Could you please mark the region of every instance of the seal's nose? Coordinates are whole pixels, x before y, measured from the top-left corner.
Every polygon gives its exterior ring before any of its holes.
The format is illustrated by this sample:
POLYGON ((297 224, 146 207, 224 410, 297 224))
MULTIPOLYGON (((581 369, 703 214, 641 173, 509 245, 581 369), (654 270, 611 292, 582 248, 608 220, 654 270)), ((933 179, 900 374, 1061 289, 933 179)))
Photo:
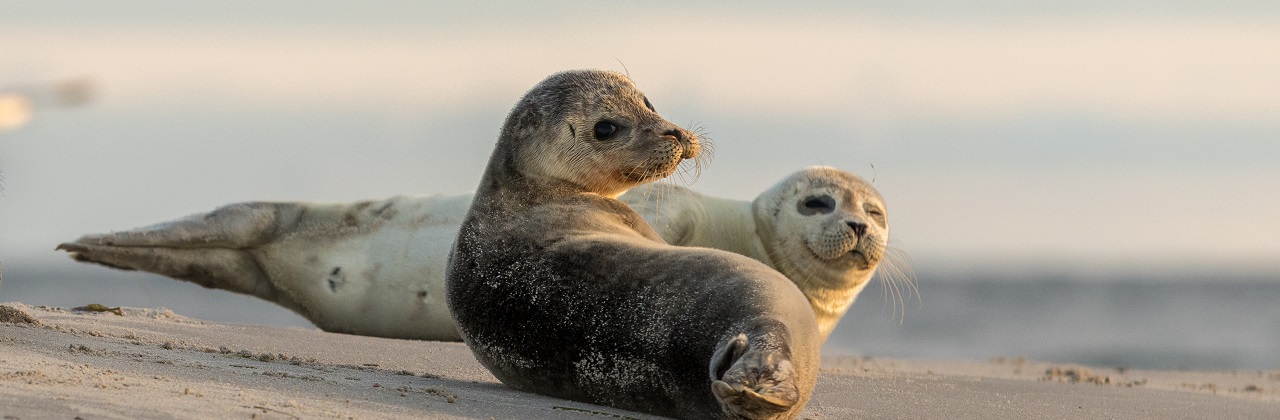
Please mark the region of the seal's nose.
POLYGON ((850 220, 845 222, 852 230, 855 236, 860 239, 865 235, 867 228, 866 224, 858 221, 850 220))
POLYGON ((687 159, 695 157, 699 154, 700 147, 697 136, 687 131, 677 127, 664 131, 662 135, 674 138, 683 149, 681 159, 687 159))
POLYGON ((677 141, 681 142, 682 144, 686 141, 684 137, 685 137, 681 130, 677 129, 670 129, 662 133, 663 135, 675 137, 677 141))

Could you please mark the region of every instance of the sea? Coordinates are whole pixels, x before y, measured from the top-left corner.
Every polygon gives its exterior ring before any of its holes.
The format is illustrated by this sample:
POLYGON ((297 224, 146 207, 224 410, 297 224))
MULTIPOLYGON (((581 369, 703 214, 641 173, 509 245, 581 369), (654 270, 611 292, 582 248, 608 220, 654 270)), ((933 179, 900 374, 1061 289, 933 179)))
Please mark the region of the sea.
MULTIPOLYGON (((984 361, 999 357, 1137 369, 1268 371, 1280 369, 1280 275, 1241 275, 1178 280, 1129 274, 1111 277, 1095 273, 1084 279, 1058 274, 1004 276, 979 274, 947 275, 954 270, 916 270, 915 289, 899 287, 898 291, 877 279, 865 289, 824 346, 823 356, 914 358, 984 361)), ((220 322, 315 328, 302 317, 269 302, 146 273, 123 271, 73 262, 65 257, 4 261, 0 300, 67 308, 95 303, 111 306, 164 307, 184 316, 220 322)))

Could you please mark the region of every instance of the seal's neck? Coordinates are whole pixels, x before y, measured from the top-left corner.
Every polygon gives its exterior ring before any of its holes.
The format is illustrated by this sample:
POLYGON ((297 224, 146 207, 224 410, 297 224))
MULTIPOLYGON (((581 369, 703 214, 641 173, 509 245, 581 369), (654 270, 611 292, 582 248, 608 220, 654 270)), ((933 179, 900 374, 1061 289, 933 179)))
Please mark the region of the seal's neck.
POLYGON ((527 175, 518 163, 514 151, 515 147, 508 146, 513 142, 502 138, 482 177, 482 180, 476 191, 476 200, 496 199, 509 206, 536 205, 575 194, 588 193, 582 186, 550 177, 527 175))

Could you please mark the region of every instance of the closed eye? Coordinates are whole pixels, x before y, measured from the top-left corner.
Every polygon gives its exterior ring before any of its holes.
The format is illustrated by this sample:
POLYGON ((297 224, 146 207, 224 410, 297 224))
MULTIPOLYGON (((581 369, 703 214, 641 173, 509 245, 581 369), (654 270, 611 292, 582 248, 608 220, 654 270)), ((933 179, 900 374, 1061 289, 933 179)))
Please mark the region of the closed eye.
POLYGON ((883 226, 885 222, 885 217, 884 213, 880 208, 876 207, 869 207, 865 209, 867 214, 873 218, 883 226))

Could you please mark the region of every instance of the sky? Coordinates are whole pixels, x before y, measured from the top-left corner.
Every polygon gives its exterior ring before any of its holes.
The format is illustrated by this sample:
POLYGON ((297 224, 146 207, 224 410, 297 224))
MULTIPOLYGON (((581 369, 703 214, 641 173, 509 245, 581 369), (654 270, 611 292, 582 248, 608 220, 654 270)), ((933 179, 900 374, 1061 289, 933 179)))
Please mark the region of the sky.
POLYGON ((691 188, 710 195, 748 200, 787 174, 810 165, 831 165, 871 179, 887 201, 892 241, 922 267, 1036 269, 1154 273, 1246 271, 1280 273, 1280 47, 1280 4, 1268 1, 894 2, 818 2, 781 6, 772 2, 508 3, 331 2, 221 2, 210 4, 135 1, 106 4, 3 3, 0 10, 0 113, 31 108, 30 118, 0 118, 0 261, 9 266, 60 257, 52 246, 83 234, 138 227, 244 200, 349 201, 402 194, 463 193, 474 189, 507 111, 525 91, 552 72, 583 67, 627 72, 668 120, 707 132, 716 154, 691 188))

